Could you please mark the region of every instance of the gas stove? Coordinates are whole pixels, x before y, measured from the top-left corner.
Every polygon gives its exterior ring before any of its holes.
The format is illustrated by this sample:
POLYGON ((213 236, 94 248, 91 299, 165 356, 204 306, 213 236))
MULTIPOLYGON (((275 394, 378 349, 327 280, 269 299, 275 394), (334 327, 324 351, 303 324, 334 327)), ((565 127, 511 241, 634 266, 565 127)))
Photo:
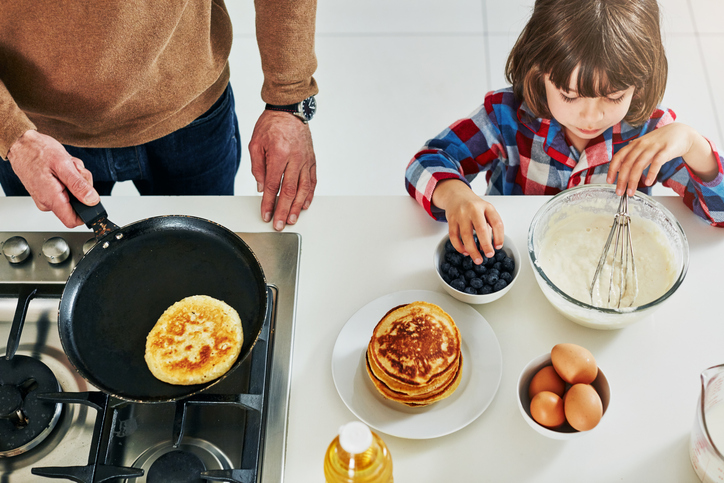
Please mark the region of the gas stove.
POLYGON ((76 264, 95 241, 91 233, 75 232, 0 232, 0 383, 0 480, 4 483, 39 481, 57 477, 80 482, 174 483, 216 481, 250 483, 277 483, 283 481, 294 328, 301 238, 295 233, 238 233, 258 258, 267 279, 269 306, 264 328, 250 355, 235 371, 203 393, 172 403, 129 403, 107 395, 88 383, 76 372, 64 354, 57 329, 57 311, 64 284, 76 264), (19 326, 17 313, 27 310, 24 325, 19 326))

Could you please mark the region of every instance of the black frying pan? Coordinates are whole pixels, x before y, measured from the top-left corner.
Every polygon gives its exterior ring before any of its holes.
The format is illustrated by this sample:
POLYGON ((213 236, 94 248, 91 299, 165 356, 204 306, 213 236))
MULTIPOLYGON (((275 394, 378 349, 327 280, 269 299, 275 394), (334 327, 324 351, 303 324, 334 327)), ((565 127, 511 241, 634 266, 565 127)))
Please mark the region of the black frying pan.
POLYGON ((69 277, 60 301, 58 322, 60 338, 65 352, 73 366, 89 382, 103 391, 123 400, 139 402, 164 402, 177 400, 198 393, 224 378, 197 385, 183 386, 164 383, 152 375, 144 359, 146 337, 162 313, 175 302, 192 295, 207 295, 224 301, 238 311, 243 325, 244 339, 240 355, 230 372, 238 367, 251 350, 263 326, 268 301, 264 274, 254 254, 242 239, 225 227, 203 219, 186 216, 161 216, 142 220, 120 228, 109 222, 102 206, 87 207, 76 200, 70 201, 86 224, 94 230, 98 242, 79 262, 69 277))

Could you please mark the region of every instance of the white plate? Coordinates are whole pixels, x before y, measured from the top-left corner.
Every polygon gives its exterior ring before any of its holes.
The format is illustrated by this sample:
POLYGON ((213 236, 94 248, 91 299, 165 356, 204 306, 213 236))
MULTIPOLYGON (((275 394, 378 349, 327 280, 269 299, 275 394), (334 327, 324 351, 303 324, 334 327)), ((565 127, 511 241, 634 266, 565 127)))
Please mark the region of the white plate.
POLYGON ((332 373, 336 388, 344 403, 359 419, 380 432, 397 437, 412 439, 427 439, 447 435, 465 427, 482 414, 492 401, 497 391, 502 373, 502 355, 498 341, 490 325, 475 309, 445 294, 430 291, 412 290, 388 294, 369 303, 357 311, 348 321, 338 335, 332 355, 332 373), (395 306, 422 300, 437 305, 452 316, 461 334, 462 340, 463 370, 461 383, 452 395, 443 400, 421 408, 413 408, 385 399, 374 387, 365 370, 365 353, 374 328, 384 315, 395 306))

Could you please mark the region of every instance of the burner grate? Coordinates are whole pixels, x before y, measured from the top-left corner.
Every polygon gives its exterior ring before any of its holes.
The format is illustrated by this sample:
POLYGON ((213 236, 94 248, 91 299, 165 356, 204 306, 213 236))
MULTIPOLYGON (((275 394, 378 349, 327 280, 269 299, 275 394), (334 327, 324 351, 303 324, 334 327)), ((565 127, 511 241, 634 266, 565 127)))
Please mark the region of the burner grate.
POLYGON ((10 359, 0 359, 0 457, 9 457, 24 453, 35 447, 47 437, 56 425, 62 410, 62 405, 52 405, 40 398, 39 394, 50 391, 58 391, 60 386, 53 372, 41 361, 25 356, 17 355, 10 359))
POLYGON ((76 403, 85 405, 97 410, 98 414, 96 418, 88 463, 86 466, 32 468, 32 474, 49 478, 63 478, 82 483, 100 483, 113 478, 142 476, 143 471, 137 469, 117 466, 106 464, 105 457, 110 439, 110 431, 115 421, 116 409, 111 401, 116 401, 105 393, 97 392, 87 392, 83 393, 49 393, 38 397, 59 403, 76 403))
POLYGON ((158 404, 129 403, 100 392, 70 393, 50 393, 39 395, 39 399, 65 404, 78 403, 94 408, 98 413, 95 423, 89 458, 87 466, 59 467, 40 467, 31 469, 34 475, 50 478, 65 478, 81 483, 98 483, 115 478, 124 478, 130 482, 161 483, 168 480, 160 479, 160 469, 152 469, 160 460, 161 468, 170 461, 188 454, 193 462, 183 477, 172 480, 176 482, 217 481, 236 483, 252 483, 257 481, 264 438, 264 398, 267 372, 271 361, 270 338, 272 334, 271 326, 275 316, 276 289, 267 286, 269 304, 263 328, 248 358, 242 366, 249 364, 248 389, 242 393, 209 394, 203 393, 171 404, 175 404, 175 412, 171 429, 174 450, 158 454, 144 465, 135 464, 131 467, 113 464, 113 447, 124 446, 122 441, 116 441, 125 437, 129 425, 134 425, 132 416, 124 418, 125 413, 142 410, 144 406, 162 406, 158 404), (239 468, 207 469, 203 463, 197 465, 198 456, 178 449, 183 444, 188 414, 190 406, 224 406, 240 408, 247 411, 243 449, 239 468), (202 480, 194 479, 197 474, 202 480), (149 466, 144 469, 136 466, 149 466))
POLYGON ((274 294, 274 316, 269 333, 266 380, 264 391, 250 389, 249 366, 254 352, 229 376, 203 392, 204 398, 179 403, 134 404, 110 398, 109 406, 86 393, 99 390, 80 376, 65 355, 57 329, 58 301, 62 296, 67 278, 94 239, 89 232, 0 232, 0 340, 9 344, 0 350, 8 359, 17 354, 40 360, 51 369, 60 385, 59 389, 43 390, 49 393, 64 391, 66 399, 54 404, 61 409, 58 422, 47 437, 34 448, 18 455, 0 458, 0 480, 9 483, 48 480, 35 475, 47 470, 58 470, 59 477, 81 482, 106 480, 122 483, 145 483, 145 476, 110 477, 116 470, 147 473, 152 462, 164 453, 176 450, 190 451, 200 457, 206 467, 204 480, 249 483, 279 483, 283 480, 291 377, 291 365, 302 238, 297 233, 237 233, 253 250, 263 268, 266 279, 274 294), (46 255, 46 245, 60 238, 66 241, 71 255, 60 263, 46 255), (13 244, 7 245, 15 236, 24 239, 30 251, 23 261, 14 257, 13 244), (27 313, 24 329, 17 319, 20 313, 27 313), (70 399, 92 399, 83 403, 70 399), (174 448, 180 436, 181 444, 174 448), (229 396, 244 393, 243 397, 229 396))

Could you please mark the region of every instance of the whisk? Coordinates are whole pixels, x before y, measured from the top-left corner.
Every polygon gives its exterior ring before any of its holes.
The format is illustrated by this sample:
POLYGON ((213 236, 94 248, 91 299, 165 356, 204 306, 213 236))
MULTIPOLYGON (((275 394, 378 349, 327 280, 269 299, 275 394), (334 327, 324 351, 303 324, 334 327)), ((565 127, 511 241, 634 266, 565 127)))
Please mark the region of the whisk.
POLYGON ((620 308, 625 296, 627 295, 628 306, 632 306, 638 293, 638 283, 631 232, 631 217, 628 210, 628 197, 625 191, 621 197, 616 215, 593 278, 591 284, 590 291, 591 303, 594 304, 594 291, 597 283, 600 291, 601 283, 600 278, 604 277, 604 268, 607 264, 612 243, 613 251, 611 258, 607 301, 605 306, 609 308, 615 307, 620 308))

